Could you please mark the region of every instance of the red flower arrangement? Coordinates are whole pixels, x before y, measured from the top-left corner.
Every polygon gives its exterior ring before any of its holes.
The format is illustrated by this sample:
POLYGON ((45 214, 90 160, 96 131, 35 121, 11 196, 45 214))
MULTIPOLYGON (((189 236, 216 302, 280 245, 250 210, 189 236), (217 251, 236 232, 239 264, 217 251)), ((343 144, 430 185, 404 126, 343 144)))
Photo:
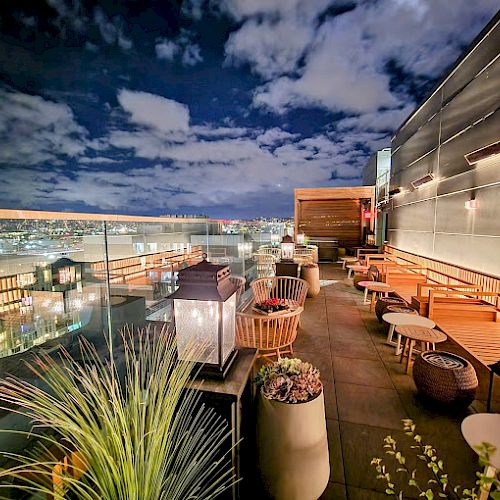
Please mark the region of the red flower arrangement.
POLYGON ((281 311, 289 309, 289 307, 284 300, 276 298, 271 298, 265 300, 260 303, 255 304, 255 308, 261 311, 268 313, 281 311))

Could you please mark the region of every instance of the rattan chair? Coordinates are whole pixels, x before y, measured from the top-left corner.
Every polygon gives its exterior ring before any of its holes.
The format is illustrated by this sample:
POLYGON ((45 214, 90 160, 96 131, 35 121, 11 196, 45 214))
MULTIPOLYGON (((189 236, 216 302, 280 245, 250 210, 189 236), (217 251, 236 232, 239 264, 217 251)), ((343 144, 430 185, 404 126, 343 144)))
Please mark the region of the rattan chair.
POLYGON ((301 306, 292 311, 275 316, 269 316, 264 314, 254 313, 248 313, 236 312, 236 342, 238 347, 249 347, 258 348, 258 357, 271 357, 276 356, 279 358, 284 354, 288 354, 293 355, 293 349, 292 345, 296 338, 300 315, 303 309, 301 306))
POLYGON ((274 255, 265 253, 261 254, 256 252, 254 255, 254 259, 256 263, 257 275, 258 278, 263 278, 270 277, 275 275, 275 268, 276 258, 274 255))
POLYGON ((237 293, 236 299, 236 303, 239 304, 240 299, 245 290, 246 279, 244 277, 237 275, 233 275, 231 274, 229 278, 232 284, 235 285, 238 289, 236 293, 237 293))
POLYGON ((306 281, 298 278, 283 276, 275 276, 270 278, 265 278, 254 280, 251 285, 255 303, 259 303, 271 298, 277 298, 286 300, 288 304, 297 307, 304 307, 305 302, 309 286, 306 281))

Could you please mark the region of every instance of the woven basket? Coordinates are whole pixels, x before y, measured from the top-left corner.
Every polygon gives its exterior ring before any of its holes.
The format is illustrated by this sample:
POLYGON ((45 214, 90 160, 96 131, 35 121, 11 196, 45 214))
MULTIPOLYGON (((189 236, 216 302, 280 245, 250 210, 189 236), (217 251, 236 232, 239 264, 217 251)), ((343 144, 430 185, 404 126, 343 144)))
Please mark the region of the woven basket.
POLYGON ((419 393, 437 402, 458 407, 468 407, 475 398, 478 381, 474 368, 467 360, 452 353, 441 351, 426 351, 416 358, 413 368, 413 377, 419 393))
POLYGON ((382 317, 385 313, 388 306, 393 305, 401 305, 406 306, 407 302, 403 299, 395 297, 381 297, 376 301, 375 312, 379 322, 382 322, 382 317))

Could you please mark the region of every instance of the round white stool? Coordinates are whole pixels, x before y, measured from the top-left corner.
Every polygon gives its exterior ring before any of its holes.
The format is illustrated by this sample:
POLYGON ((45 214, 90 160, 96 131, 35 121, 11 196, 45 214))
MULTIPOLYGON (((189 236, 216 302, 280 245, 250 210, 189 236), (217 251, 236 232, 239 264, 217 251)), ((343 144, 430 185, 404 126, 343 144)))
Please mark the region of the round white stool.
POLYGON ((377 294, 387 296, 389 292, 393 292, 394 290, 391 286, 386 283, 382 282, 374 281, 362 281, 358 283, 358 285, 365 288, 364 297, 364 304, 370 304, 370 311, 372 311, 377 297, 377 294), (371 291, 372 293, 371 301, 368 303, 368 291, 371 291))
POLYGON ((386 343, 393 346, 396 346, 396 350, 395 355, 400 355, 401 351, 401 335, 397 334, 397 344, 392 340, 395 329, 396 326, 403 325, 419 326, 431 329, 435 327, 435 322, 425 317, 407 313, 393 313, 389 312, 384 314, 381 318, 390 325, 386 343))
MULTIPOLYGON (((493 477, 500 468, 500 414, 482 413, 471 415, 465 418, 461 425, 461 430, 464 438, 469 445, 477 452, 475 448, 483 443, 487 443, 494 446, 496 450, 490 457, 490 464, 486 466, 484 472, 487 477, 493 477)), ((486 500, 489 496, 489 488, 488 491, 480 491, 479 500, 486 500)))
POLYGON ((348 279, 350 279, 353 273, 364 273, 368 271, 368 267, 366 266, 359 265, 353 264, 355 265, 347 265, 346 267, 348 270, 348 279))
POLYGON ((353 263, 358 262, 358 258, 350 256, 347 257, 340 257, 340 259, 338 259, 342 261, 342 268, 345 269, 347 263, 353 263))

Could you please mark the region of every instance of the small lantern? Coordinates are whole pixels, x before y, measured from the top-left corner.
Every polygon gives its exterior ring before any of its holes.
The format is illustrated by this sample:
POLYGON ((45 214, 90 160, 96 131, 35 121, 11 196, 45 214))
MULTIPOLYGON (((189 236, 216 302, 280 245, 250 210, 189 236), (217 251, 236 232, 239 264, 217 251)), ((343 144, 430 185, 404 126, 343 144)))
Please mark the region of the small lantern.
POLYGON ((173 306, 176 329, 177 350, 179 359, 193 361, 201 365, 201 373, 223 378, 229 369, 237 354, 235 347, 235 327, 236 297, 237 287, 232 284, 229 278, 231 272, 229 266, 221 265, 215 265, 204 260, 198 264, 179 271, 179 289, 169 296, 173 299, 173 306))
POLYGON ((281 242, 281 252, 282 260, 287 261, 293 261, 295 246, 294 240, 291 236, 287 234, 283 238, 281 242))
POLYGON ((298 233, 297 236, 297 244, 304 245, 305 243, 305 234, 303 233, 298 233))

